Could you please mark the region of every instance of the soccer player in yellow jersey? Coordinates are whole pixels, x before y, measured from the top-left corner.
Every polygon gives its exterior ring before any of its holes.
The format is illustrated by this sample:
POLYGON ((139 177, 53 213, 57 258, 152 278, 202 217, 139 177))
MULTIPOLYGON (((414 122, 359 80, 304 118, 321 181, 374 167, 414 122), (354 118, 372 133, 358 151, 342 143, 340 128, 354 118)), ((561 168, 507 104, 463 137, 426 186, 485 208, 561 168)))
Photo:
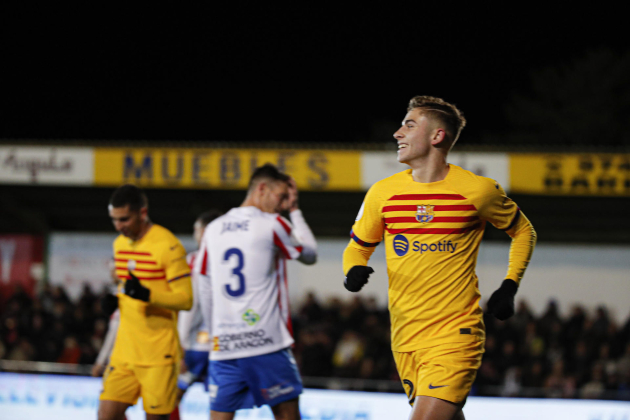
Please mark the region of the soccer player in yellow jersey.
POLYGON ((447 163, 447 156, 465 124, 465 118, 455 106, 435 97, 417 96, 411 100, 401 128, 394 135, 398 143, 398 160, 411 168, 375 183, 367 193, 352 230, 351 240, 344 253, 343 268, 346 275, 345 287, 352 292, 360 291, 373 271, 367 264, 375 246, 384 238, 389 282, 389 306, 392 330, 392 350, 400 376, 412 406, 411 420, 464 420, 462 409, 481 362, 485 336, 477 277, 475 273, 476 260, 486 221, 505 231, 512 239, 507 275, 501 286, 488 300, 488 310, 500 319, 508 319, 514 312, 514 297, 535 245, 536 235, 530 222, 497 182, 447 163))
POLYGON ((143 192, 133 185, 124 185, 115 190, 109 202, 109 214, 116 230, 121 233, 114 242, 113 247, 117 277, 126 281, 118 288, 118 304, 120 311, 120 323, 110 361, 105 371, 98 413, 99 420, 113 420, 124 419, 125 410, 142 397, 147 420, 167 419, 175 406, 181 349, 177 329, 177 314, 179 310, 189 310, 192 305, 192 290, 190 272, 186 259, 186 251, 178 239, 168 230, 151 222, 148 216, 148 201, 143 192))

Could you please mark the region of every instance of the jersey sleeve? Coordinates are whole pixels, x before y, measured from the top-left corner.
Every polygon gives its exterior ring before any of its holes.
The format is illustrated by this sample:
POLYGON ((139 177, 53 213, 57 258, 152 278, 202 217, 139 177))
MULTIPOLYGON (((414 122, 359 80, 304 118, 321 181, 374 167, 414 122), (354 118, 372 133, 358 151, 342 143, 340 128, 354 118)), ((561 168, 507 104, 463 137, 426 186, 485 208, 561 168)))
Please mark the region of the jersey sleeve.
POLYGON ((503 188, 496 182, 486 178, 484 188, 481 189, 483 196, 482 195, 479 211, 479 217, 483 220, 487 221, 500 230, 510 230, 517 222, 520 214, 519 209, 515 202, 507 196, 503 188))
POLYGON ((479 210, 480 218, 491 223, 497 228, 503 230, 512 237, 509 258, 509 265, 506 277, 519 284, 530 260, 536 243, 536 233, 530 222, 520 210, 514 201, 507 196, 503 188, 496 182, 486 178, 484 188, 480 189, 483 195, 479 210))
POLYGON ((303 263, 309 265, 314 264, 317 259, 317 242, 300 209, 290 212, 291 221, 293 225, 293 229, 291 233, 293 243, 297 246, 301 246, 302 248, 300 256, 298 260, 303 263))
POLYGON ((190 268, 187 263, 186 252, 184 248, 177 238, 173 236, 164 241, 162 248, 162 263, 170 289, 169 291, 152 290, 149 299, 149 303, 164 308, 174 310, 189 310, 192 306, 193 301, 190 268))
POLYGON ((281 216, 279 216, 274 220, 273 227, 273 241, 275 245, 286 259, 297 259, 300 255, 303 249, 293 232, 293 226, 288 220, 281 216))
POLYGON ((384 221, 382 217, 382 201, 374 186, 368 192, 365 197, 350 233, 351 239, 343 254, 342 263, 344 275, 354 266, 358 265, 362 266, 366 265, 375 248, 383 238, 384 230, 384 221))
POLYGON ((379 244, 383 237, 384 231, 384 220, 382 216, 382 201, 374 185, 367 193, 358 214, 350 234, 351 238, 359 245, 366 247, 375 247, 379 244))
POLYGON ((185 249, 178 239, 174 238, 165 244, 165 249, 163 253, 162 260, 167 280, 169 283, 180 279, 184 277, 190 276, 190 268, 187 261, 187 257, 185 249))

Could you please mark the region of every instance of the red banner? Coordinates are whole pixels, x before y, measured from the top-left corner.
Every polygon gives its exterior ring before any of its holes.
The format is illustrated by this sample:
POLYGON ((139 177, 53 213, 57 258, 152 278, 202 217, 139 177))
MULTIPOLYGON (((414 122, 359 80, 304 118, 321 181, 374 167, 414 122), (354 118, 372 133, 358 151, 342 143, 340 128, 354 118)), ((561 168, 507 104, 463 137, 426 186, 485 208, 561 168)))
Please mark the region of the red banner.
POLYGON ((43 241, 41 237, 32 235, 0 235, 0 300, 5 301, 12 295, 17 286, 21 286, 30 296, 34 295, 36 280, 34 276, 35 271, 41 271, 41 266, 43 259, 43 241))

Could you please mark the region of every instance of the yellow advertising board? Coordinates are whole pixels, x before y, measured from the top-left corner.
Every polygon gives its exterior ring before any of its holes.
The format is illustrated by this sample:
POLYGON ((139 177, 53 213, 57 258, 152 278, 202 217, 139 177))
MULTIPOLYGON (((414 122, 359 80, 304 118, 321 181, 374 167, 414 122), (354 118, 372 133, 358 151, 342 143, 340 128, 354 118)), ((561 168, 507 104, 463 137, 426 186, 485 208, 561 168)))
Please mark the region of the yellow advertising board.
POLYGON ((512 193, 551 195, 584 195, 607 196, 630 196, 630 154, 510 154, 510 184, 512 193))
POLYGON ((353 191, 361 189, 361 153, 352 151, 328 151, 252 149, 215 149, 155 148, 94 148, 94 186, 116 186, 126 183, 132 183, 142 187, 157 188, 191 188, 246 189, 250 175, 255 168, 268 162, 277 165, 280 170, 292 176, 301 190, 332 191, 353 191))

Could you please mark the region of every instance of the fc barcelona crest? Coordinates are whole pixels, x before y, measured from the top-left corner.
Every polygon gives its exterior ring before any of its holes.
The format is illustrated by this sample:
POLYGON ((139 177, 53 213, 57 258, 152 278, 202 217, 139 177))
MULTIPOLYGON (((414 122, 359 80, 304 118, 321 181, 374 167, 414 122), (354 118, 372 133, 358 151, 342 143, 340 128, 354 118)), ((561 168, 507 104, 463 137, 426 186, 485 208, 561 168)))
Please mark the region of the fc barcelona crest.
POLYGON ((418 205, 417 208, 416 216, 415 216, 417 221, 421 223, 428 223, 432 221, 434 217, 434 205, 418 205))

